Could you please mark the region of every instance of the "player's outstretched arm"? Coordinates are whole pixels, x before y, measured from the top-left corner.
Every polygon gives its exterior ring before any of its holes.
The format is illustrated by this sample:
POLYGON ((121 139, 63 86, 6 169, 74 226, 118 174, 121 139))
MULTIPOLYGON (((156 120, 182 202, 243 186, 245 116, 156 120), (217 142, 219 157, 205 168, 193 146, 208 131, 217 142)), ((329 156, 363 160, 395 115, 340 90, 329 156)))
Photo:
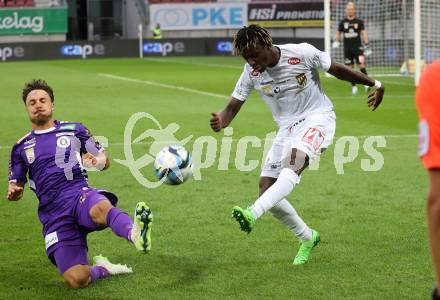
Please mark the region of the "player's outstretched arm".
POLYGON ((23 194, 24 188, 24 183, 18 182, 10 182, 8 186, 8 190, 7 199, 10 201, 17 201, 21 199, 23 194))
POLYGON ((377 81, 362 73, 354 70, 334 61, 332 61, 331 65, 328 71, 328 73, 334 76, 339 79, 352 83, 361 84, 375 88, 375 90, 368 96, 368 100, 367 104, 373 111, 379 106, 382 101, 385 89, 381 82, 377 81))
POLYGON ((213 130, 213 131, 218 132, 222 130, 220 129, 227 127, 231 122, 239 111, 244 102, 237 99, 233 97, 231 97, 231 99, 227 106, 226 106, 224 110, 218 113, 211 113, 210 125, 213 130))
POLYGON ((101 171, 106 170, 109 166, 110 163, 107 155, 104 150, 96 156, 88 152, 86 153, 82 156, 83 166, 87 168, 94 168, 101 171))

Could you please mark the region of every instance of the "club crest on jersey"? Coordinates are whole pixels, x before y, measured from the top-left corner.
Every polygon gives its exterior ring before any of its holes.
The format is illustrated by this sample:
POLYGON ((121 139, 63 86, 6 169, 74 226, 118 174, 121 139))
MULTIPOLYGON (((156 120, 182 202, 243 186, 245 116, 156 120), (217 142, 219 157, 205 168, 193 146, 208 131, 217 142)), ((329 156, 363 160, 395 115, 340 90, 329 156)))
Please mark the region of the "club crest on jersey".
POLYGON ((288 64, 292 65, 296 65, 300 63, 300 59, 297 57, 292 57, 288 59, 288 64))
POLYGON ((25 150, 26 157, 27 159, 29 164, 32 164, 35 160, 35 156, 34 147, 30 147, 26 149, 25 150))
POLYGON ((69 137, 67 136, 60 136, 57 140, 57 146, 61 148, 66 148, 70 146, 71 142, 69 137))
POLYGON ((349 23, 348 22, 344 22, 344 28, 347 29, 348 29, 349 25, 349 23))
POLYGON ((356 23, 354 24, 353 24, 355 29, 358 29, 358 24, 356 23))
POLYGON ((307 83, 307 78, 305 74, 303 73, 301 74, 300 74, 296 76, 295 77, 300 87, 305 87, 307 83))

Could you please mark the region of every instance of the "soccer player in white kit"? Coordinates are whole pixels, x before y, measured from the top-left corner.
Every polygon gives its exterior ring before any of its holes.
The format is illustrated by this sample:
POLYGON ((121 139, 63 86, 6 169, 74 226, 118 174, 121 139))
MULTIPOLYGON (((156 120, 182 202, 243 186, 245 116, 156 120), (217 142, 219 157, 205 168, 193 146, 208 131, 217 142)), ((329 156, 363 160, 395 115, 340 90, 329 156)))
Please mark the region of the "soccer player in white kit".
POLYGON ((243 57, 247 62, 232 94, 231 99, 223 111, 211 114, 210 127, 217 132, 229 125, 254 88, 270 108, 279 129, 273 144, 267 155, 260 177, 260 197, 249 207, 245 209, 237 206, 233 208, 232 215, 239 223, 242 230, 250 233, 256 220, 269 211, 300 239, 301 245, 292 264, 299 265, 308 261, 312 249, 320 240, 319 233, 309 227, 300 217, 286 198, 299 182, 302 171, 330 145, 335 133, 336 118, 331 101, 324 93, 320 83, 318 70, 323 70, 342 80, 370 86, 376 88, 368 97, 368 106, 374 110, 380 105, 385 90, 380 82, 331 60, 330 55, 307 43, 278 45, 273 45, 271 36, 267 30, 257 25, 250 25, 239 30, 234 39, 235 52, 243 57))

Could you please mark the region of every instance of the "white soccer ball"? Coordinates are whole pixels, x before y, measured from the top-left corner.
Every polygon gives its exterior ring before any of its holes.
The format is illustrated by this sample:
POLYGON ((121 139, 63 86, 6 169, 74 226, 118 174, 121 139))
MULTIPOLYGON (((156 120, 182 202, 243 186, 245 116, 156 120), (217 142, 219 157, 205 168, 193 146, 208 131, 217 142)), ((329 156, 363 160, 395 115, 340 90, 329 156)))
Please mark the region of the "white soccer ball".
POLYGON ((159 180, 163 180, 164 183, 171 185, 176 185, 181 184, 189 179, 192 175, 192 159, 191 155, 184 147, 175 145, 176 146, 169 146, 165 147, 157 154, 154 165, 155 174, 159 180))

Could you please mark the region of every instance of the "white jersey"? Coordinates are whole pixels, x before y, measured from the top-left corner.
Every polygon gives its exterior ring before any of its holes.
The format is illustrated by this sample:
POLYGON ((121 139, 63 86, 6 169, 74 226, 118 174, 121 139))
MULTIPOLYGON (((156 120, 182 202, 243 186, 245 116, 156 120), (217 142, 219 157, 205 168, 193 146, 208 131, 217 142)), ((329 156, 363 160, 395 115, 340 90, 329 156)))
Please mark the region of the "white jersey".
POLYGON ((297 44, 275 45, 281 50, 281 54, 278 64, 271 68, 267 68, 263 73, 254 72, 251 66, 246 62, 243 72, 240 77, 232 94, 232 97, 244 102, 254 87, 271 110, 274 118, 279 127, 287 125, 293 120, 306 116, 312 113, 324 112, 333 110, 333 105, 322 89, 320 83, 318 70, 321 69, 327 72, 330 67, 331 61, 330 55, 317 49, 312 45, 305 43, 297 44))

